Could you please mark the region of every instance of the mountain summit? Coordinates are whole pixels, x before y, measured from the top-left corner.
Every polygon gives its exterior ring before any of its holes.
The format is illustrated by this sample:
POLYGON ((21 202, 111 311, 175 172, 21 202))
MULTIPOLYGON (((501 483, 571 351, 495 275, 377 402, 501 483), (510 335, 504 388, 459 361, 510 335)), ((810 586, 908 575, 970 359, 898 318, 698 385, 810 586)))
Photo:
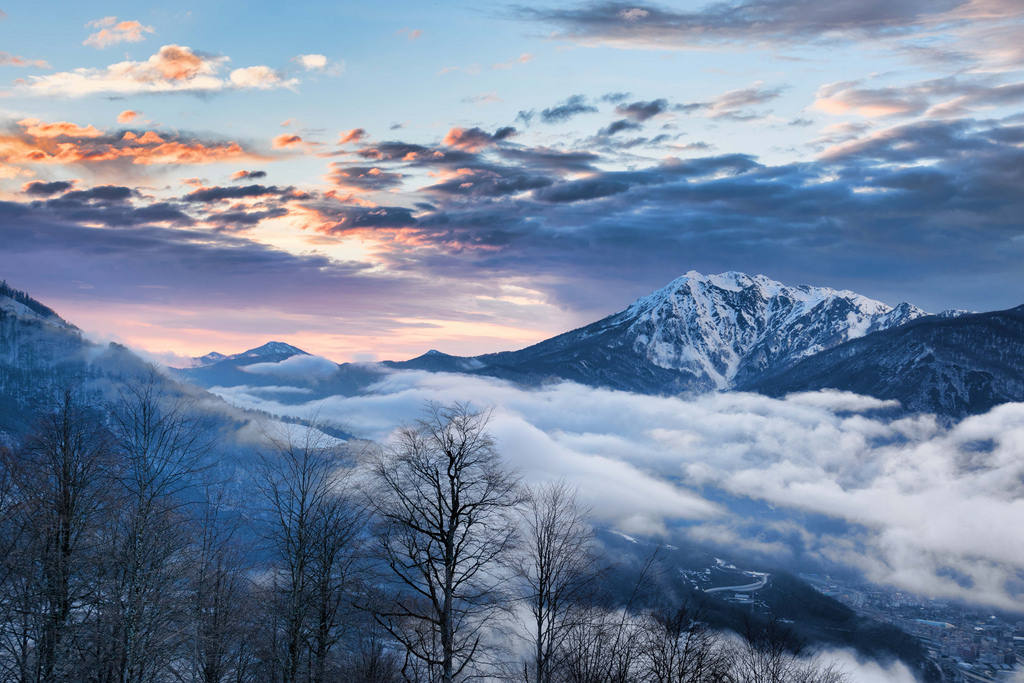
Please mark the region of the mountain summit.
POLYGON ((710 276, 691 271, 651 294, 641 298, 622 311, 584 327, 557 336, 521 350, 468 358, 425 356, 392 366, 486 374, 520 381, 535 382, 550 378, 563 378, 587 384, 648 393, 672 393, 729 389, 767 371, 786 367, 806 357, 867 334, 900 325, 928 314, 906 302, 894 307, 849 291, 803 285, 790 287, 764 276, 730 272, 710 276))

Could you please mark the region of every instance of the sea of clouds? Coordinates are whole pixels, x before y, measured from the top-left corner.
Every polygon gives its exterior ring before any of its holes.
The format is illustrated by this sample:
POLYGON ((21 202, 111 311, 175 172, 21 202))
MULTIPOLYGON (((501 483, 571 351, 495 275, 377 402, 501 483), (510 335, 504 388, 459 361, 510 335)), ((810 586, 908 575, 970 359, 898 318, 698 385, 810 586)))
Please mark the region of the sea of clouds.
POLYGON ((292 406, 270 400, 267 388, 240 386, 212 390, 230 402, 275 413, 332 422, 361 437, 385 442, 396 427, 419 416, 427 402, 468 402, 479 409, 493 409, 490 428, 505 459, 529 482, 561 477, 576 485, 597 521, 634 534, 686 536, 696 542, 792 565, 853 568, 871 581, 929 596, 963 599, 973 603, 1018 610, 1024 600, 1024 403, 1006 404, 948 427, 931 415, 902 416, 892 402, 829 390, 775 399, 748 393, 715 393, 692 398, 657 397, 586 387, 568 381, 528 390, 493 378, 402 370, 387 374, 364 395, 331 397, 292 406))

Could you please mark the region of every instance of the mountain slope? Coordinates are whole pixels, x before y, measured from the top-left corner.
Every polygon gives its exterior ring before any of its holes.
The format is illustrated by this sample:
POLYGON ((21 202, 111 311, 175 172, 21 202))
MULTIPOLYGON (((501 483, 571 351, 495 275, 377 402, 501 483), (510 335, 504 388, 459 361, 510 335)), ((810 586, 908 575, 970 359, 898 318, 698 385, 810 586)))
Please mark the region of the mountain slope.
POLYGON ((849 291, 807 286, 787 286, 760 275, 750 276, 740 273, 705 275, 691 271, 663 288, 634 302, 627 309, 587 326, 557 336, 521 350, 467 358, 430 354, 390 367, 473 372, 532 384, 550 378, 567 379, 585 384, 655 394, 727 389, 772 369, 788 366, 807 356, 877 330, 888 329, 927 314, 908 303, 894 308, 849 291))
POLYGON ((1000 403, 1024 400, 1024 305, 1010 310, 950 317, 931 316, 847 342, 800 361, 793 366, 754 378, 738 387, 776 396, 799 391, 833 388, 899 401, 908 410, 934 412, 954 418, 983 412, 1000 403))
POLYGON ((132 374, 142 374, 148 370, 147 364, 124 347, 117 344, 100 345, 87 340, 78 328, 64 320, 51 309, 24 293, 0 283, 0 441, 8 440, 26 427, 31 420, 32 412, 38 403, 52 398, 56 390, 76 385, 90 391, 99 391, 99 384, 132 374))

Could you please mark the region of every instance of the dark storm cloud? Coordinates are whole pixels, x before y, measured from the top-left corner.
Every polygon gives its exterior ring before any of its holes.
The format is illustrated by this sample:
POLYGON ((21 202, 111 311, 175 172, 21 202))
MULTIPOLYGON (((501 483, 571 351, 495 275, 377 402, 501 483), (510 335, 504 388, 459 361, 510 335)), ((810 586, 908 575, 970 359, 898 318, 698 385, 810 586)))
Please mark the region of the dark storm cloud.
POLYGON ((630 187, 627 183, 601 178, 565 182, 536 192, 534 196, 541 201, 550 202, 574 202, 605 197, 627 191, 630 187))
POLYGON ((668 109, 668 101, 665 99, 658 99, 650 101, 638 101, 627 104, 617 106, 615 110, 619 115, 634 120, 632 121, 643 122, 655 116, 664 112, 668 109))
POLYGON ((184 226, 194 224, 194 219, 172 203, 158 202, 136 206, 126 201, 127 197, 108 186, 102 186, 88 191, 70 192, 58 197, 42 201, 36 201, 31 204, 33 215, 45 216, 55 220, 72 222, 93 223, 114 227, 126 227, 144 225, 154 223, 167 223, 184 226))
POLYGON ((615 121, 614 121, 607 126, 599 130, 599 135, 606 136, 611 136, 623 131, 632 130, 637 130, 642 128, 642 124, 626 119, 620 119, 615 121))
POLYGON ((219 186, 197 189, 187 194, 183 199, 188 202, 210 203, 230 199, 234 199, 273 196, 279 196, 288 192, 288 188, 280 188, 276 186, 267 186, 254 184, 252 185, 233 187, 219 186))
POLYGON ((67 192, 61 196, 60 200, 86 202, 91 201, 114 202, 126 201, 134 195, 135 191, 131 188, 123 186, 118 186, 106 185, 104 186, 98 186, 85 190, 67 192))
POLYGON ((23 188, 23 192, 30 195, 47 196, 62 193, 72 188, 73 183, 65 181, 54 181, 50 182, 34 181, 26 184, 23 188))
POLYGON ((203 217, 206 222, 227 230, 244 230, 259 224, 263 220, 285 216, 289 213, 285 207, 275 207, 266 209, 242 209, 208 213, 203 217))
POLYGON ((613 103, 617 103, 626 99, 630 96, 630 92, 621 91, 616 92, 610 92, 601 96, 601 101, 613 103))
POLYGON ((403 174, 383 171, 376 166, 346 165, 335 162, 330 165, 330 171, 327 177, 334 184, 345 189, 360 191, 378 191, 400 186, 402 182, 403 174))
POLYGON ((473 152, 477 151, 513 137, 517 133, 516 128, 509 126, 498 128, 493 134, 478 127, 465 128, 455 127, 451 128, 442 141, 445 146, 473 152))
POLYGON ((498 150, 499 155, 506 160, 518 163, 526 167, 562 172, 586 172, 594 170, 594 163, 600 160, 599 155, 589 151, 563 150, 541 147, 508 147, 498 150))
POLYGON ((815 0, 736 0, 709 4, 697 11, 678 11, 653 5, 618 2, 593 2, 573 7, 520 7, 519 17, 559 27, 562 38, 584 42, 636 48, 676 48, 742 41, 792 42, 840 37, 865 38, 907 34, 945 12, 967 5, 968 0, 907 0, 900 2, 885 0, 863 0, 856 2, 822 2, 815 0))
POLYGON ((731 269, 766 273, 782 280, 844 286, 895 303, 904 298, 934 309, 950 307, 985 308, 1018 304, 1019 263, 1024 255, 1024 148, 1024 121, 931 120, 887 129, 853 129, 814 161, 770 166, 749 155, 733 154, 637 163, 629 171, 592 151, 527 147, 506 141, 473 151, 396 141, 379 143, 332 167, 366 190, 392 189, 402 179, 407 206, 377 206, 341 202, 337 197, 255 186, 200 189, 191 201, 161 202, 104 187, 66 192, 63 196, 0 205, 0 231, 31 243, 21 225, 47 223, 76 236, 64 249, 73 251, 84 233, 73 232, 71 223, 128 227, 132 230, 86 228, 96 234, 184 235, 191 253, 205 248, 196 235, 228 235, 293 208, 322 239, 362 231, 379 234, 390 246, 379 255, 393 271, 471 283, 482 276, 532 278, 556 301, 584 311, 605 312, 690 268, 714 272, 731 269), (218 199, 256 198, 257 202, 201 214, 218 199), (158 229, 152 223, 187 225, 194 222, 215 228, 204 233, 158 229), (431 173, 437 180, 417 190, 407 183, 414 169, 417 180, 431 173))
POLYGON ((386 141, 375 145, 359 149, 356 154, 364 159, 380 161, 399 161, 414 164, 442 165, 461 164, 473 161, 477 158, 474 153, 457 149, 429 146, 398 141, 386 141))
MULTIPOLYGON (((1024 137, 1020 125, 963 120, 920 123, 861 135, 829 150, 819 161, 768 167, 747 155, 724 155, 666 162, 629 171, 601 171, 593 155, 575 159, 582 171, 557 162, 541 168, 542 160, 558 160, 563 154, 518 147, 494 151, 508 165, 488 164, 479 154, 464 174, 422 189, 433 198, 412 221, 401 220, 416 246, 409 248, 424 268, 469 276, 483 267, 494 273, 547 275, 567 272, 588 284, 555 291, 573 305, 594 306, 624 281, 649 278, 633 292, 676 276, 684 263, 709 271, 728 269, 767 271, 784 280, 845 284, 884 298, 892 291, 919 291, 917 302, 939 309, 953 305, 979 307, 968 299, 979 294, 952 289, 946 273, 986 271, 993 280, 1010 277, 1024 253, 1024 196, 1024 150, 1007 143, 1024 137), (489 249, 471 254, 444 245, 481 245, 489 249)), ((359 223, 353 219, 341 229, 352 229, 359 223)))
POLYGON ((530 173, 517 168, 494 166, 467 169, 468 172, 446 181, 423 188, 423 192, 457 196, 475 196, 494 197, 515 194, 552 185, 553 179, 545 175, 530 173))
POLYGON ((254 180, 263 178, 267 176, 266 171, 260 170, 256 170, 252 171, 248 170, 241 170, 232 174, 231 179, 236 182, 247 180, 254 180))
POLYGON ((562 123, 578 115, 586 113, 593 113, 598 111, 597 107, 587 103, 586 98, 582 95, 577 94, 569 97, 561 104, 541 110, 540 115, 540 119, 545 123, 562 123))

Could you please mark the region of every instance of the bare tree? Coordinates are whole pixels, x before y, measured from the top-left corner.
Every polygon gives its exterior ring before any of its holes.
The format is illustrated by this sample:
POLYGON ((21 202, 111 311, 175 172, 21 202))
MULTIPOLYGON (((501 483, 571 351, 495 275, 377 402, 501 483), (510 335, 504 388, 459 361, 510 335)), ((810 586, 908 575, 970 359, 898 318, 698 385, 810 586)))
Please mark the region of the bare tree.
POLYGON ((522 500, 517 480, 501 466, 493 440, 486 430, 489 414, 472 411, 465 403, 448 406, 431 405, 425 418, 400 430, 393 448, 379 460, 374 471, 375 484, 370 499, 379 520, 379 547, 397 589, 393 602, 376 613, 379 622, 407 651, 407 671, 417 663, 427 668, 430 678, 448 683, 468 672, 480 652, 485 616, 502 602, 503 581, 498 566, 513 546, 517 528, 511 512, 522 500))
POLYGON ((255 607, 245 561, 236 539, 238 524, 225 518, 225 504, 221 495, 209 493, 197 526, 196 537, 191 554, 192 569, 190 591, 192 602, 192 635, 191 679, 205 683, 218 683, 229 680, 244 680, 253 652, 247 639, 251 633, 250 625, 255 607))
POLYGON ((591 590, 597 576, 590 529, 585 520, 585 512, 577 505, 575 491, 562 481, 539 486, 531 490, 523 514, 525 530, 522 553, 514 562, 515 571, 525 587, 525 600, 532 618, 529 638, 533 651, 532 662, 524 667, 524 677, 537 683, 551 683, 555 658, 569 632, 586 611, 581 601, 591 590))
POLYGON ((339 446, 316 427, 309 427, 297 434, 289 432, 282 438, 272 438, 273 450, 263 458, 261 489, 269 506, 270 520, 267 537, 278 564, 273 573, 272 587, 277 599, 275 619, 281 622, 271 635, 276 640, 279 632, 281 643, 274 648, 281 663, 279 677, 288 683, 298 680, 303 667, 312 681, 326 681, 331 653, 343 635, 344 615, 352 600, 348 593, 357 557, 357 541, 365 520, 364 510, 349 492, 347 463, 339 446))
POLYGON ((209 449, 207 427, 186 399, 166 392, 156 375, 124 386, 119 400, 112 408, 112 424, 121 460, 118 482, 119 510, 107 529, 107 542, 112 550, 104 572, 105 583, 97 609, 98 623, 94 655, 100 678, 128 682, 152 680, 181 655, 187 638, 189 569, 187 552, 190 542, 187 513, 191 502, 186 494, 196 485, 203 457, 209 449))
POLYGON ((573 622, 554 657, 551 667, 553 679, 562 683, 628 683, 635 680, 640 632, 635 619, 627 610, 614 610, 592 605, 581 613, 573 622))
MULTIPOLYGON (((75 605, 88 597, 94 587, 90 577, 96 555, 95 538, 107 474, 111 464, 111 442, 98 415, 87 408, 73 389, 62 390, 54 406, 41 417, 22 449, 6 453, 3 469, 11 483, 5 495, 9 519, 5 536, 14 533, 5 564, 6 577, 20 584, 22 637, 18 640, 28 649, 21 655, 23 673, 32 680, 61 681, 75 673, 74 655, 80 646, 78 620, 71 618, 75 605)), ((4 622, 9 626, 18 622, 4 622)))
POLYGON ((842 683, 847 678, 834 664, 818 661, 813 658, 800 656, 803 652, 803 644, 786 626, 773 617, 767 624, 759 625, 748 623, 743 642, 734 654, 732 671, 734 679, 746 683, 842 683))
POLYGON ((675 610, 666 610, 649 613, 643 621, 641 628, 640 659, 643 679, 656 683, 726 683, 732 680, 731 673, 733 662, 727 647, 700 619, 700 610, 684 605, 675 610))

